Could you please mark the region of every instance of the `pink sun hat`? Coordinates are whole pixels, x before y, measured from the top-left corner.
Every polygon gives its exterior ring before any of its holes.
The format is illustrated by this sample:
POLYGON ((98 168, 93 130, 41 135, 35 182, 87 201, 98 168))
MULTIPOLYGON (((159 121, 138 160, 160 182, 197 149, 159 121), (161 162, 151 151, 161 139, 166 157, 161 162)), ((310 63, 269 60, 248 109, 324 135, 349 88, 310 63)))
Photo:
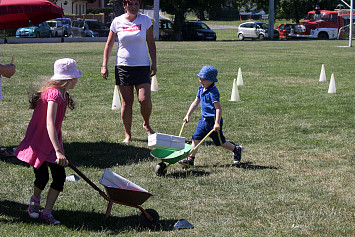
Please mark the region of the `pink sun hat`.
POLYGON ((51 80, 66 80, 80 77, 82 74, 80 70, 78 70, 76 62, 74 59, 66 58, 62 58, 64 59, 59 59, 55 61, 54 66, 54 74, 51 78, 51 80))

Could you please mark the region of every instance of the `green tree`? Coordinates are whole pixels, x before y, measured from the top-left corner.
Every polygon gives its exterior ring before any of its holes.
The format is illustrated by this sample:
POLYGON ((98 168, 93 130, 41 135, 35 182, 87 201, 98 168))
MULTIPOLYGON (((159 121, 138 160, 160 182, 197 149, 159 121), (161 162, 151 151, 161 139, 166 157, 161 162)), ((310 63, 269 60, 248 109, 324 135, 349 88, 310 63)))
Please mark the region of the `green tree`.
MULTIPOLYGON (((225 6, 228 4, 233 4, 237 2, 242 2, 235 0, 160 0, 160 9, 174 16, 174 36, 175 40, 182 40, 181 32, 185 19, 186 13, 190 11, 195 12, 198 17, 203 20, 205 19, 204 12, 211 13, 212 11, 221 10, 221 7, 225 6)), ((144 3, 148 5, 153 5, 154 1, 152 0, 145 0, 144 3)))

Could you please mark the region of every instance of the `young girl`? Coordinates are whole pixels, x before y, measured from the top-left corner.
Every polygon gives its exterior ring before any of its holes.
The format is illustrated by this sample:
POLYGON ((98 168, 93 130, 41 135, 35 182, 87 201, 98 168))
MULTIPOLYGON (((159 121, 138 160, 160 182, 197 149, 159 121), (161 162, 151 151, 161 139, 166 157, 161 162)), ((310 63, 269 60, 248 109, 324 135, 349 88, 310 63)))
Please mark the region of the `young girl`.
POLYGON ((77 69, 76 61, 68 58, 56 60, 54 67, 54 74, 51 79, 46 82, 39 91, 33 92, 30 102, 30 108, 34 110, 32 117, 27 129, 25 137, 16 149, 15 154, 18 159, 28 163, 34 167, 35 178, 34 185, 34 192, 30 200, 28 211, 31 218, 40 219, 51 224, 61 224, 55 219, 51 213, 52 209, 59 194, 63 189, 66 176, 65 171, 65 166, 69 163, 64 153, 62 138, 61 126, 64 118, 67 105, 70 109, 74 109, 74 103, 67 91, 74 88, 77 82, 77 78, 81 76, 81 71, 77 69), (48 193, 45 207, 40 216, 39 213, 41 194, 49 180, 48 166, 50 168, 53 180, 50 186, 48 193))

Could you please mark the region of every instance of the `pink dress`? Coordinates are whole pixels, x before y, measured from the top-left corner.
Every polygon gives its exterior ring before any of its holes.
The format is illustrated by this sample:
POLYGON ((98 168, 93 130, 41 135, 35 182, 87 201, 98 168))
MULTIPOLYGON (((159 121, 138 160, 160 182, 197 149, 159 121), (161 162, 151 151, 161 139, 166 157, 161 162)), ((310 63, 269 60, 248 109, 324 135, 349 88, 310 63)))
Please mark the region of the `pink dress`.
POLYGON ((66 100, 64 100, 59 90, 55 88, 50 88, 42 93, 41 99, 38 104, 35 108, 30 122, 26 132, 25 137, 16 149, 15 154, 17 158, 27 163, 36 168, 40 167, 44 161, 55 163, 56 157, 55 151, 53 146, 50 140, 47 129, 46 124, 48 101, 55 101, 58 105, 55 122, 55 128, 58 135, 59 142, 63 150, 61 128, 63 120, 65 115, 67 104, 68 98, 68 94, 65 94, 66 100))

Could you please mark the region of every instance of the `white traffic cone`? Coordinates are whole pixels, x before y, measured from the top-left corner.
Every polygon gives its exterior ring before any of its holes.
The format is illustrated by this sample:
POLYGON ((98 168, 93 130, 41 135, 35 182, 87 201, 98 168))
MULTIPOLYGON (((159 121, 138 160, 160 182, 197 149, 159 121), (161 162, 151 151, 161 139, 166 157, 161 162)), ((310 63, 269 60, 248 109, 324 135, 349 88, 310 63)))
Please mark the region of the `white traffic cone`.
POLYGON ((332 72, 331 77, 331 78, 329 86, 328 93, 336 93, 336 89, 334 75, 332 72))
POLYGON ((157 79, 155 74, 152 78, 151 85, 151 91, 158 91, 159 89, 158 88, 158 84, 157 79))
POLYGON ((325 82, 326 80, 325 68, 324 64, 322 64, 320 76, 319 82, 325 82))
POLYGON ((238 73, 237 80, 237 84, 238 86, 242 86, 243 84, 243 80, 241 68, 239 68, 238 73))
POLYGON ((115 85, 113 96, 112 106, 112 110, 116 110, 121 108, 121 104, 119 92, 118 87, 119 86, 115 85))
POLYGON ((237 83, 236 79, 234 79, 232 92, 230 101, 240 101, 239 93, 238 90, 237 83))

